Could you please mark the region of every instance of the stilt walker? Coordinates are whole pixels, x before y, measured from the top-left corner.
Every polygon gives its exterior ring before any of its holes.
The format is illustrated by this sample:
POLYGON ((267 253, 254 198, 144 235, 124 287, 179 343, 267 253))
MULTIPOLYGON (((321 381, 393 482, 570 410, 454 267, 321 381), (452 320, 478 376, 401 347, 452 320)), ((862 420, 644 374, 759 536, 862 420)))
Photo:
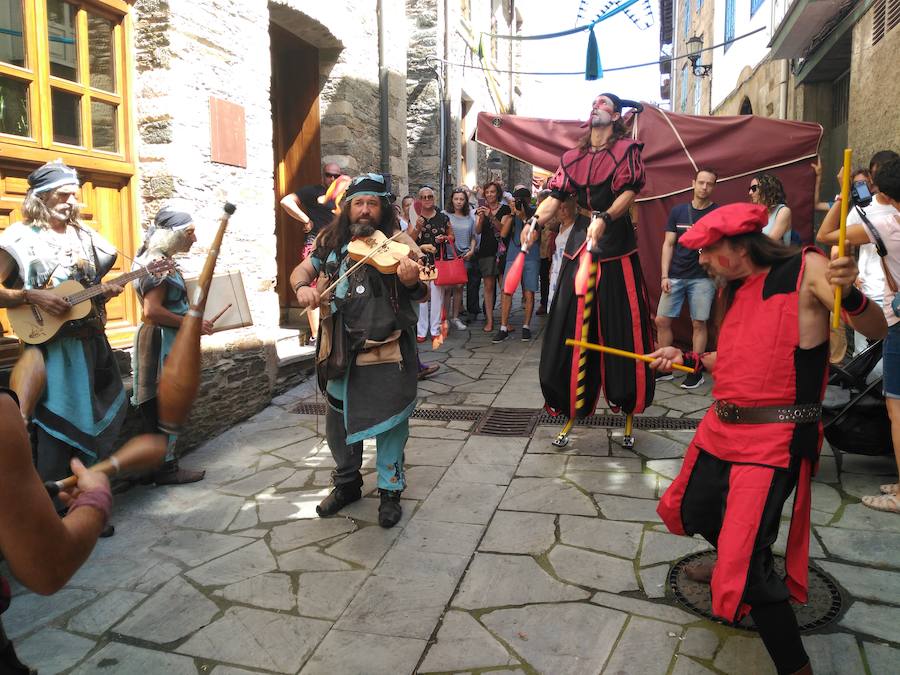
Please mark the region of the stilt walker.
POLYGON ((569 415, 567 423, 552 445, 565 447, 574 421, 594 413, 602 389, 609 408, 626 414, 624 447, 633 447, 633 414, 642 412, 652 401, 655 381, 645 361, 609 357, 576 345, 565 345, 566 339, 603 345, 632 353, 646 353, 654 350, 647 294, 637 253, 636 237, 629 210, 644 184, 644 171, 640 153, 642 144, 629 136, 621 120, 622 106, 641 110, 639 103, 621 100, 613 94, 602 94, 595 99, 589 122, 590 130, 578 147, 564 153, 551 184, 551 196, 540 204, 536 216, 539 225, 551 220, 562 201, 573 195, 577 201, 579 214, 568 239, 542 349, 539 377, 548 412, 569 415))

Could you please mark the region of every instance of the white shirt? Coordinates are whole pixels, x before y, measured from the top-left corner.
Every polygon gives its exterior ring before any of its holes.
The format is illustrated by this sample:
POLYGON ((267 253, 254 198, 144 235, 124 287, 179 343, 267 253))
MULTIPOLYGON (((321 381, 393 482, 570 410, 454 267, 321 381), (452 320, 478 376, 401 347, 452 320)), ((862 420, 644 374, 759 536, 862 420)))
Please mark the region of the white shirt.
MULTIPOLYGON (((882 304, 886 285, 881 261, 874 244, 861 244, 859 252, 859 276, 861 280, 862 292, 872 300, 882 304)), ((885 216, 889 216, 898 212, 892 205, 879 203, 876 196, 869 206, 862 209, 869 220, 874 223, 885 216)), ((863 225, 863 221, 856 209, 852 208, 848 211, 847 225, 863 225)))
POLYGON ((563 229, 562 224, 555 240, 555 249, 551 259, 551 264, 549 284, 549 292, 548 311, 552 303, 555 294, 559 275, 561 268, 568 239, 572 231, 573 223, 563 229))
MULTIPOLYGON (((883 215, 878 218, 870 218, 871 222, 882 238, 888 253, 884 259, 888 270, 892 275, 896 284, 900 287, 900 214, 896 213, 889 215, 883 215)), ((884 293, 882 305, 887 322, 889 326, 897 323, 900 319, 893 314, 892 303, 894 295, 885 280, 883 289, 884 293)), ((867 231, 870 241, 874 241, 871 233, 867 231)))

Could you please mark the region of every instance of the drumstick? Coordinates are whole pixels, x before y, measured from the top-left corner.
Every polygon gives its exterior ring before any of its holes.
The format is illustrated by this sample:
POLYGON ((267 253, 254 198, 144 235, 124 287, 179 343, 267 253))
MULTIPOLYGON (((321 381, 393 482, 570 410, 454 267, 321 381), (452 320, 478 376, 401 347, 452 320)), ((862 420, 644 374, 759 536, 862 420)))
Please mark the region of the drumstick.
MULTIPOLYGON (((590 350, 598 351, 650 363, 654 362, 656 358, 643 354, 639 354, 602 345, 570 339, 566 339, 564 343, 568 346, 575 346, 590 350)), ((689 373, 695 373, 695 369, 679 364, 672 364, 673 369, 689 373)))
MULTIPOLYGON (((839 231, 838 254, 839 258, 845 256, 846 228, 846 224, 849 207, 851 173, 852 149, 846 148, 844 152, 840 209, 840 226, 839 231)), ((832 327, 839 330, 840 324, 840 316, 842 296, 842 291, 840 287, 834 288, 834 304, 832 320, 832 327)))
POLYGON ((210 320, 210 323, 214 324, 217 321, 232 307, 232 303, 228 303, 225 307, 210 320))
MULTIPOLYGON (((161 434, 143 434, 132 438, 108 458, 90 467, 91 471, 98 471, 108 476, 114 476, 124 471, 152 469, 160 465, 164 458, 167 448, 167 437, 161 434)), ((60 491, 77 486, 78 479, 74 475, 58 481, 48 481, 43 484, 51 497, 55 497, 60 491)))

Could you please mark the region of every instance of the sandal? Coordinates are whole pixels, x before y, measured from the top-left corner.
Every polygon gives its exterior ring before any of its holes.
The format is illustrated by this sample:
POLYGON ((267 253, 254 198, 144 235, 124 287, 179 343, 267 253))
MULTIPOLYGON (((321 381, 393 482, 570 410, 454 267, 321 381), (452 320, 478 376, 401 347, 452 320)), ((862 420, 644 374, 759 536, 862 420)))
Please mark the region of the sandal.
POLYGON ((896 495, 883 494, 876 496, 866 496, 862 497, 862 503, 866 506, 875 510, 900 514, 900 496, 896 495))
POLYGON ((892 484, 885 484, 880 486, 880 492, 885 495, 896 495, 900 494, 900 483, 896 483, 892 484))

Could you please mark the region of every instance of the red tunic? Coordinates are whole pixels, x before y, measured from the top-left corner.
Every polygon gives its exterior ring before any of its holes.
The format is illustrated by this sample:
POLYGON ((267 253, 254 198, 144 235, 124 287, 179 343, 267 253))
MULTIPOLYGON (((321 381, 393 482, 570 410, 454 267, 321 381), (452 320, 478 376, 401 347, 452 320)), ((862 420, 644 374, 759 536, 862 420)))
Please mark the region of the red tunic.
MULTIPOLYGON (((810 504, 810 481, 822 443, 822 424, 730 424, 721 421, 712 407, 705 415, 686 454, 680 474, 660 500, 658 512, 673 533, 685 534, 681 511, 682 501, 700 450, 741 468, 733 471, 722 529, 717 544, 719 555, 712 582, 713 613, 731 622, 740 619, 750 608, 742 600, 750 558, 773 469, 787 469, 794 459, 801 462, 787 551, 787 586, 793 600, 806 602, 810 504)), ((767 272, 748 277, 735 294, 734 302, 728 310, 719 335, 713 398, 745 407, 767 406, 822 402, 827 376, 827 348, 800 349, 799 344, 799 291, 807 254, 821 253, 813 247, 767 272)), ((690 485, 690 489, 704 489, 699 485, 690 485)))

